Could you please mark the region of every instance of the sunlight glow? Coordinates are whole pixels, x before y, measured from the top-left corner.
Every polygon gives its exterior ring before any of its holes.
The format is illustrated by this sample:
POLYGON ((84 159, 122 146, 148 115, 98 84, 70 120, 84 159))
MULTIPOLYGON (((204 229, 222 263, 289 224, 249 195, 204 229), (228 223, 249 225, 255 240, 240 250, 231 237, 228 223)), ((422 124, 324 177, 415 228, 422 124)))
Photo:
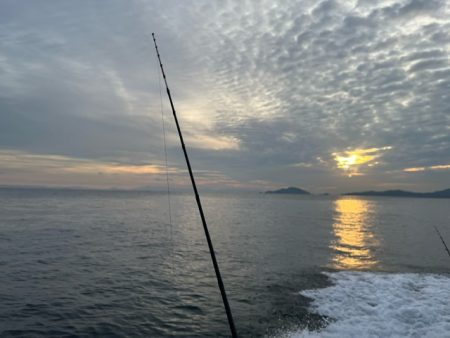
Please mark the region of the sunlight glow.
POLYGON ((90 164, 79 164, 76 166, 68 167, 63 169, 64 171, 78 173, 92 173, 115 174, 160 174, 165 172, 165 168, 160 166, 154 165, 123 165, 111 164, 94 163, 90 164))
MULTIPOLYGON (((152 183, 155 187, 165 186, 166 182, 165 176, 166 168, 161 164, 127 164, 97 160, 71 157, 51 154, 33 154, 16 151, 0 151, 0 184, 13 185, 67 186, 98 188, 132 188, 146 186, 152 183), (4 180, 5 174, 9 175, 8 180, 4 180)), ((168 170, 172 175, 174 183, 183 171, 175 167, 170 166, 168 170)))
POLYGON ((379 241, 370 230, 371 224, 371 216, 374 206, 373 202, 361 199, 343 198, 335 201, 335 221, 333 225, 333 231, 336 239, 331 243, 330 247, 335 253, 332 259, 332 267, 339 269, 367 269, 377 264, 378 262, 371 249, 371 247, 379 245, 379 241))
POLYGON ((210 136, 203 134, 196 135, 191 135, 188 137, 189 145, 195 148, 205 149, 220 150, 239 150, 240 145, 240 141, 236 138, 227 136, 210 136))
POLYGON ((405 172, 419 172, 431 170, 450 170, 450 164, 445 164, 447 165, 437 165, 425 167, 416 167, 406 168, 402 170, 405 172))
POLYGON ((366 165, 369 167, 371 167, 380 163, 375 160, 382 156, 384 151, 392 149, 391 145, 379 148, 362 148, 340 152, 336 152, 332 154, 336 162, 339 169, 346 171, 349 177, 356 176, 361 176, 365 174, 359 171, 361 166, 366 165))

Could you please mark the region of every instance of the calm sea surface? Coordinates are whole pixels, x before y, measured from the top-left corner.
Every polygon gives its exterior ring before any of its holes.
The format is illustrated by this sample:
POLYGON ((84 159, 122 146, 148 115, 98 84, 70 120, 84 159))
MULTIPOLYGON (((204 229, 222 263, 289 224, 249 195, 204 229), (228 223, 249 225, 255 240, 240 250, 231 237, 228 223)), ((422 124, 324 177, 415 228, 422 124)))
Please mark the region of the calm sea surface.
MULTIPOLYGON (((450 337, 450 259, 432 226, 437 226, 450 245, 450 200, 401 198, 307 197, 263 195, 204 194, 202 200, 238 330, 241 336, 296 337, 450 337)), ((172 337, 227 337, 229 331, 194 199, 191 194, 172 195, 172 227, 169 223, 167 195, 143 192, 0 189, 0 337, 172 337)))

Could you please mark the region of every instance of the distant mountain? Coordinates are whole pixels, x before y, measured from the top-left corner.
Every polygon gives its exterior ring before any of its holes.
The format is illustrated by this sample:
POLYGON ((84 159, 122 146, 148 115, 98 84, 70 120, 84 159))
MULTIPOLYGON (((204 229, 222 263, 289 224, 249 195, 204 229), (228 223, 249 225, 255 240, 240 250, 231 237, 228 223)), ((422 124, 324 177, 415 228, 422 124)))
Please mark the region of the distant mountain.
POLYGON ((450 189, 447 189, 439 191, 422 193, 417 192, 413 192, 401 190, 374 191, 354 192, 343 194, 345 195, 368 196, 381 196, 404 197, 412 197, 435 198, 450 198, 450 189))
POLYGON ((269 194, 293 194, 306 195, 310 195, 310 192, 307 191, 296 187, 287 187, 289 188, 284 188, 272 191, 267 191, 264 193, 269 194))
POLYGON ((433 197, 448 198, 450 197, 450 188, 448 189, 444 189, 446 190, 437 191, 430 194, 432 194, 435 196, 433 197))

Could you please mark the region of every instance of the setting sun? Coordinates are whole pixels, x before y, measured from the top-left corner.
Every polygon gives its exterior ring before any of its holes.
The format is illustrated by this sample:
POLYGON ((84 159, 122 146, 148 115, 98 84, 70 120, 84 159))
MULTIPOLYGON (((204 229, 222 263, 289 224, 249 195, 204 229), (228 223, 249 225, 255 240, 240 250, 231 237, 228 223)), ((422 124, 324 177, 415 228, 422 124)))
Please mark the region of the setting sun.
POLYGON ((378 164, 377 159, 383 155, 383 151, 392 149, 391 145, 386 147, 376 148, 358 149, 341 152, 336 152, 332 154, 337 164, 337 167, 347 172, 349 177, 354 176, 360 176, 364 174, 359 171, 360 166, 365 165, 371 167, 378 164))

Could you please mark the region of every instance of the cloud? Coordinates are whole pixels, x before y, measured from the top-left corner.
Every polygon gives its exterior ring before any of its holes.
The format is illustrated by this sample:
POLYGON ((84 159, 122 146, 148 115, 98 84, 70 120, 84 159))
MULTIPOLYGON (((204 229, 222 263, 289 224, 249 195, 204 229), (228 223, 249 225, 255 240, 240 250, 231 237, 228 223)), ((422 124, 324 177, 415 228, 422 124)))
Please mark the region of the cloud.
MULTIPOLYGON (((434 189, 448 181, 448 171, 425 170, 421 183, 405 173, 404 168, 430 168, 450 156, 449 124, 450 86, 450 5, 445 1, 426 0, 352 1, 286 1, 281 4, 270 1, 251 2, 169 1, 112 1, 107 4, 80 1, 76 3, 50 0, 31 5, 15 1, 3 1, 0 8, 0 149, 116 163, 124 166, 147 165, 161 159, 162 148, 158 75, 150 33, 155 31, 169 82, 192 161, 201 172, 221 173, 226 179, 217 181, 227 185, 264 181, 274 185, 327 186, 345 190, 348 185, 357 184, 355 188, 391 182, 418 184, 434 189), (342 178, 330 154, 352 149, 381 148, 387 144, 393 149, 382 154, 383 165, 366 168, 364 177, 342 178)), ((163 108, 166 115, 169 158, 172 167, 182 171, 184 166, 170 112, 163 90, 163 108)))
MULTIPOLYGON (((66 186, 75 185, 79 187, 113 187, 117 188, 122 187, 134 187, 145 186, 150 182, 156 187, 164 187, 165 183, 166 167, 161 164, 131 165, 124 165, 119 163, 88 159, 83 159, 57 155, 52 155, 20 152, 16 151, 0 151, 0 160, 2 164, 0 171, 0 177, 2 184, 13 185, 49 185, 66 186)), ((178 169, 169 167, 168 170, 170 174, 176 176, 180 174, 178 169)))
POLYGON ((450 170, 450 164, 445 164, 447 165, 437 165, 426 167, 417 167, 407 168, 403 169, 403 171, 408 172, 419 172, 431 170, 450 170))

